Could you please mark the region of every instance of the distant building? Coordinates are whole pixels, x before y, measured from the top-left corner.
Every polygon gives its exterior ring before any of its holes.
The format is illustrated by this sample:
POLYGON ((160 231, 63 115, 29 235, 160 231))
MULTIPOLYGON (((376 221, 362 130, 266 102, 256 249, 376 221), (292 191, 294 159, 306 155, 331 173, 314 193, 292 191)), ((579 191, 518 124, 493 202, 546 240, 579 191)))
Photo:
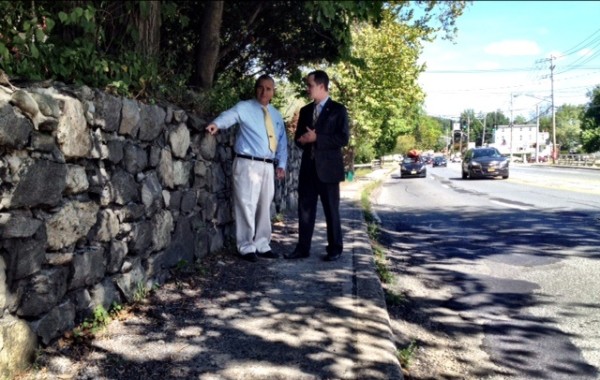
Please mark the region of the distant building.
POLYGON ((536 124, 514 124, 511 129, 511 125, 499 125, 494 133, 494 141, 492 145, 498 149, 503 154, 510 154, 510 153, 522 155, 523 154, 531 154, 535 155, 536 147, 539 155, 546 156, 550 154, 551 150, 551 145, 549 132, 537 132, 537 128, 536 124))

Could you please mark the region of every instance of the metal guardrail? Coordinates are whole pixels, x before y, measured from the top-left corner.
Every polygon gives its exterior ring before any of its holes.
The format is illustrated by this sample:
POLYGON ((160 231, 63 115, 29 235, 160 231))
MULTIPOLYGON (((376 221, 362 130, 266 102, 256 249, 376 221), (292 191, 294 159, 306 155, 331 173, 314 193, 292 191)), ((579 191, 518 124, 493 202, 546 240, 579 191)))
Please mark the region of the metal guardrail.
POLYGON ((352 166, 356 169, 357 168, 367 168, 376 169, 381 168, 381 160, 372 160, 371 163, 363 164, 355 164, 352 166))
POLYGON ((586 167, 600 166, 600 158, 591 155, 577 154, 562 154, 558 156, 557 163, 558 165, 579 166, 588 166, 586 167))

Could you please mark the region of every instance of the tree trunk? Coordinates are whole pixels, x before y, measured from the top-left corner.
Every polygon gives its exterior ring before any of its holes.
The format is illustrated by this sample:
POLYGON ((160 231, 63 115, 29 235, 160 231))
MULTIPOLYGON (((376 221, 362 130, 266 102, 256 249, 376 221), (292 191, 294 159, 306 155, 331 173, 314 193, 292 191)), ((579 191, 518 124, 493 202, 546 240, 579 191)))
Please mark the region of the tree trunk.
POLYGON ((160 51, 160 39, 161 17, 161 4, 159 0, 150 0, 152 1, 140 2, 139 15, 137 19, 137 26, 139 33, 139 38, 138 51, 145 57, 152 58, 156 58, 160 51))
POLYGON ((201 89, 208 89, 212 88, 214 78, 214 74, 217 66, 220 44, 220 32, 224 7, 224 1, 211 1, 206 3, 202 19, 201 32, 196 52, 196 59, 194 84, 198 85, 201 89))

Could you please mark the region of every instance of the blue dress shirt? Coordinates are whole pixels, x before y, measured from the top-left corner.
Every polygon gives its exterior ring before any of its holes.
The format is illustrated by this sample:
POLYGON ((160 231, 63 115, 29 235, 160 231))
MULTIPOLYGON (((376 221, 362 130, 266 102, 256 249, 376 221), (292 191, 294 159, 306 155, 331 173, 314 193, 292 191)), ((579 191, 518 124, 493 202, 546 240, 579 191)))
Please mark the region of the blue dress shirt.
POLYGON ((234 148, 236 154, 248 155, 256 157, 274 159, 278 161, 278 167, 285 169, 287 161, 287 137, 283 119, 279 111, 270 104, 267 107, 272 119, 274 130, 277 140, 277 148, 275 153, 271 152, 265 125, 263 109, 260 103, 255 99, 241 101, 231 108, 221 113, 213 122, 220 129, 226 129, 236 124, 240 125, 234 148))

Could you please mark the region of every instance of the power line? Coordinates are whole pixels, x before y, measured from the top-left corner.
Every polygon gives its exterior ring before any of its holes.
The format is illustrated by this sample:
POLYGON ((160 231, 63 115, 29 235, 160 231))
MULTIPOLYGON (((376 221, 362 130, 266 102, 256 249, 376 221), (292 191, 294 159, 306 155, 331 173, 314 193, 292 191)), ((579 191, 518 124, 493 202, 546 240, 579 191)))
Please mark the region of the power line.
POLYGON ((589 36, 579 43, 566 51, 564 54, 559 57, 565 57, 574 54, 586 48, 596 41, 600 41, 600 29, 598 29, 589 36), (599 36, 597 37, 592 41, 583 46, 580 45, 583 45, 587 41, 592 38, 597 34, 599 34, 599 36))
MULTIPOLYGON (((483 74, 490 73, 513 72, 528 72, 539 71, 539 68, 508 68, 506 69, 477 69, 455 70, 427 70, 420 74, 422 75, 425 74, 483 74)), ((600 70, 600 65, 595 67, 580 67, 576 70, 600 70)))
MULTIPOLYGON (((584 60, 578 65, 582 65, 585 64, 589 62, 595 58, 600 55, 600 50, 595 53, 589 56, 583 56, 579 58, 574 62, 561 71, 560 74, 573 70, 577 69, 578 68, 577 64, 580 60, 584 60)), ((596 47, 600 47, 600 42, 595 46, 596 47)))

